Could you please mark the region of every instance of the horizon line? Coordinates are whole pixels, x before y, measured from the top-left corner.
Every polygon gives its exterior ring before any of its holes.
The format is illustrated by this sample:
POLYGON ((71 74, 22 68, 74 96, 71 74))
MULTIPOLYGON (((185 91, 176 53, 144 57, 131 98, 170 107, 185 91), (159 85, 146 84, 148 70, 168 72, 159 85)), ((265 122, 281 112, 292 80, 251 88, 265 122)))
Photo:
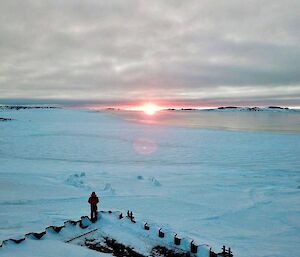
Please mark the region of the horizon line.
POLYGON ((71 107, 98 108, 107 109, 105 108, 126 109, 142 105, 146 103, 153 103, 165 109, 172 108, 176 109, 179 108, 188 108, 199 109, 223 107, 227 106, 244 107, 262 107, 277 106, 298 109, 300 108, 298 101, 293 102, 289 101, 289 103, 283 100, 279 99, 269 99, 265 100, 255 99, 248 100, 236 99, 229 101, 229 99, 224 100, 208 99, 204 100, 200 99, 153 99, 137 99, 133 100, 123 99, 107 99, 103 100, 87 99, 74 99, 34 98, 0 98, 0 105, 58 105, 71 107))

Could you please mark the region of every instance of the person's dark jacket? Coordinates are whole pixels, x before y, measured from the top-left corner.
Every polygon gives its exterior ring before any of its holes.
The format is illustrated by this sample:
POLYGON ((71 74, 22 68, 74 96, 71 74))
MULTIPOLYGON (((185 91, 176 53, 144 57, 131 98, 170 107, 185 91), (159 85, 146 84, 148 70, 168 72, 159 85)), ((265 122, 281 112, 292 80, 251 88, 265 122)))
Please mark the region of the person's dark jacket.
POLYGON ((91 197, 90 195, 88 202, 92 205, 90 206, 97 207, 98 202, 99 204, 99 199, 96 194, 91 194, 91 197))

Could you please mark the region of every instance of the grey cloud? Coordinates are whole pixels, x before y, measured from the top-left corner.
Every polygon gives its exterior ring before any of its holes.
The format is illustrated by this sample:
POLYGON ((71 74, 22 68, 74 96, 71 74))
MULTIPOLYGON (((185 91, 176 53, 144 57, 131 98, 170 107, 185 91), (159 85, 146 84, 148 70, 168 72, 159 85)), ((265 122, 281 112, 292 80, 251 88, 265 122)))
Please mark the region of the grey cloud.
POLYGON ((136 98, 195 99, 219 102, 246 100, 255 102, 255 99, 278 102, 284 102, 288 105, 295 102, 295 97, 300 97, 300 34, 299 1, 290 0, 286 1, 207 1, 81 1, 22 1, 8 0, 0 2, 0 98, 61 98, 105 101, 136 98), (249 91, 254 93, 249 97, 249 91))

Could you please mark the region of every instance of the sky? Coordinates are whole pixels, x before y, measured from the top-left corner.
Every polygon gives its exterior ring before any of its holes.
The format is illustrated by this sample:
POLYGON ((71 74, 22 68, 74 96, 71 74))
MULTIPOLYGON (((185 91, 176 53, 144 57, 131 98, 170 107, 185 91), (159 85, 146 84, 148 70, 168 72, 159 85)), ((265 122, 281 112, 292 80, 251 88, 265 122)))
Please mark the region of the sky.
POLYGON ((244 1, 240 0, 176 1, 153 0, 149 1, 60 0, 29 1, 0 0, 0 101, 13 102, 22 99, 29 101, 72 102, 112 104, 150 101, 168 105, 198 106, 225 105, 231 104, 242 105, 269 105, 300 106, 300 0, 260 0, 244 1))

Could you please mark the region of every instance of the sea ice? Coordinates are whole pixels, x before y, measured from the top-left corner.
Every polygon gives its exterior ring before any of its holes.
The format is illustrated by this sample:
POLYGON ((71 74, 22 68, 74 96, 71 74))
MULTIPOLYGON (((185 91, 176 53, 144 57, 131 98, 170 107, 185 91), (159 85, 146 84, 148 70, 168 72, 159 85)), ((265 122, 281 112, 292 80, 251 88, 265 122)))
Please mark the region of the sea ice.
MULTIPOLYGON (((100 209, 133 210, 138 216, 165 227, 171 227, 176 233, 188 235, 200 242, 208 244, 217 250, 224 244, 231 247, 235 256, 259 257, 276 256, 284 257, 297 256, 300 251, 300 192, 299 188, 300 174, 300 137, 298 132, 240 131, 217 129, 189 128, 131 122, 111 113, 80 110, 54 109, 32 110, 1 110, 1 117, 11 118, 15 120, 0 123, 0 240, 22 235, 32 231, 38 231, 50 225, 58 225, 68 219, 75 219, 89 213, 88 197, 92 191, 96 191, 100 197, 100 209), (145 150, 148 145, 151 151, 145 150)), ((251 113, 251 122, 255 121, 256 113, 251 113)), ((272 113, 272 117, 281 116, 285 113, 272 113)), ((263 119, 264 113, 260 112, 259 119, 263 119)), ((241 112, 234 115, 246 115, 241 112)))

